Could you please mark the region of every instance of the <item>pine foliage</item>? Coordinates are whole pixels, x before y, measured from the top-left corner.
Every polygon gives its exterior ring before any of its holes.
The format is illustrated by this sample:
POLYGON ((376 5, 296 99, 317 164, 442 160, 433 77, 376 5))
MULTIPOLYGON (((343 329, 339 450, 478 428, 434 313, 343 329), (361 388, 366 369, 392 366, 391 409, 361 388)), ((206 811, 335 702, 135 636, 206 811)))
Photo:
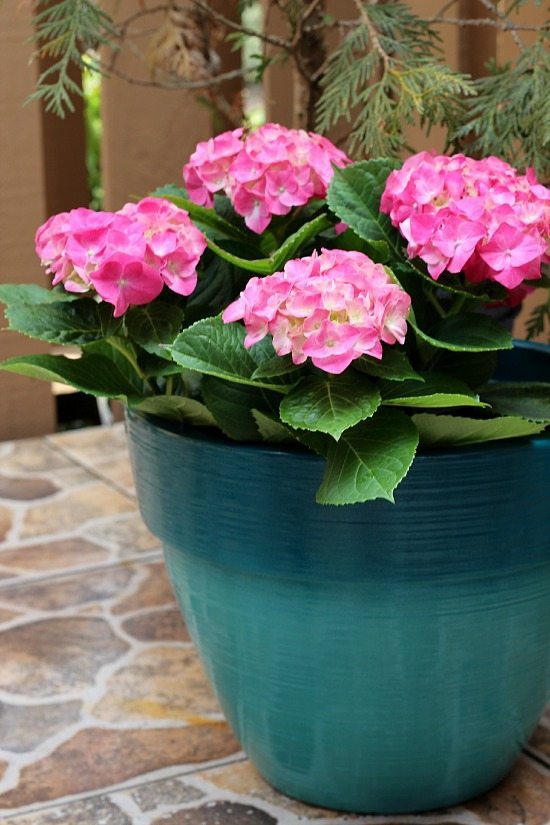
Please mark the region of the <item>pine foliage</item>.
POLYGON ((404 127, 418 119, 430 126, 441 123, 453 127, 460 122, 463 110, 462 98, 474 93, 473 85, 466 76, 452 70, 438 59, 438 37, 425 21, 412 13, 406 4, 397 2, 384 5, 363 5, 361 18, 357 25, 331 54, 322 82, 323 94, 319 102, 317 128, 325 133, 342 119, 352 124, 349 150, 376 156, 396 154, 405 144, 404 127))
POLYGON ((492 66, 491 74, 475 81, 476 97, 465 102, 464 122, 454 131, 454 139, 473 138, 468 150, 482 156, 492 154, 502 155, 513 161, 515 166, 533 166, 541 180, 548 180, 550 175, 550 53, 548 46, 550 29, 542 30, 534 45, 522 52, 515 66, 507 64, 501 67, 492 66))
POLYGON ((71 77, 70 70, 71 66, 86 67, 97 70, 97 66, 89 55, 89 50, 108 44, 113 47, 116 30, 111 18, 92 0, 58 0, 54 4, 48 0, 39 0, 36 4, 37 12, 35 16, 35 33, 33 40, 37 45, 36 57, 49 58, 49 64, 39 76, 36 89, 29 100, 44 100, 45 110, 53 112, 63 118, 67 111, 74 111, 73 96, 82 94, 80 85, 71 77))

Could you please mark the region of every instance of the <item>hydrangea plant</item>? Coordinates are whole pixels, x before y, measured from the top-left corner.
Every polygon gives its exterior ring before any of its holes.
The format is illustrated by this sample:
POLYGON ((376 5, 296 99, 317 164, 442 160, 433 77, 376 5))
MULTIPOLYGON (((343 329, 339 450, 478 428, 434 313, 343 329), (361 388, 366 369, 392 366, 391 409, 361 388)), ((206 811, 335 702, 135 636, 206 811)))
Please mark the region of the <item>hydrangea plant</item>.
POLYGON ((548 285, 541 268, 549 259, 550 193, 529 170, 524 176, 495 156, 476 161, 463 155, 443 156, 422 152, 399 164, 384 158, 353 163, 324 137, 270 123, 251 133, 238 129, 200 143, 183 169, 185 188, 166 186, 115 213, 78 209, 51 217, 36 233, 36 249, 53 282, 50 291, 34 285, 0 285, 10 329, 47 342, 80 347, 80 359, 48 354, 12 358, 2 368, 35 377, 64 382, 86 392, 122 400, 132 409, 194 427, 217 429, 230 440, 275 442, 283 449, 312 450, 326 459, 325 474, 316 498, 323 504, 347 504, 392 496, 420 448, 426 450, 537 435, 550 423, 550 384, 494 381, 498 351, 513 347, 510 332, 490 315, 496 307, 516 304, 536 285, 548 285))

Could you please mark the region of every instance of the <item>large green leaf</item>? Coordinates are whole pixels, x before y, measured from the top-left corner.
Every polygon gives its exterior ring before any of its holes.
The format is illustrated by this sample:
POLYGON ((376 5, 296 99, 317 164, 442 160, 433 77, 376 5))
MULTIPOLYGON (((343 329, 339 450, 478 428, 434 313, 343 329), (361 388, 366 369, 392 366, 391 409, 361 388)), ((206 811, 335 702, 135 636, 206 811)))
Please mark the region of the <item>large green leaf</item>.
POLYGON ((203 377, 201 384, 201 391, 204 403, 220 428, 228 437, 241 441, 259 440, 260 436, 252 410, 264 406, 264 401, 261 390, 248 386, 223 380, 208 375, 203 377))
POLYGON ((459 416, 421 413, 411 417, 419 431, 421 443, 427 447, 461 446, 489 441, 533 435, 542 432, 546 425, 540 422, 532 422, 518 416, 507 416, 485 420, 475 419, 459 416))
POLYGON ((265 413, 252 408, 251 412, 257 427, 259 433, 263 440, 272 443, 282 443, 295 442, 295 439, 290 435, 290 430, 279 421, 274 415, 265 413))
POLYGON ((32 355, 15 357, 0 363, 0 368, 22 375, 49 381, 55 381, 67 384, 81 391, 97 396, 119 398, 134 397, 136 392, 134 387, 120 371, 115 364, 103 355, 86 353, 79 359, 70 359, 60 355, 32 355))
POLYGON ((437 366, 439 371, 462 381, 472 388, 477 389, 483 386, 494 375, 497 365, 498 355, 497 351, 483 352, 452 352, 448 350, 441 353, 437 361, 437 366))
POLYGON ((36 284, 0 284, 0 302, 8 305, 21 303, 26 304, 40 304, 54 302, 69 302, 79 299, 76 294, 68 292, 61 288, 47 289, 36 284))
POLYGON ((342 169, 336 169, 327 194, 327 202, 332 211, 362 238, 368 241, 385 241, 390 248, 400 248, 402 244, 396 231, 391 224, 390 218, 379 210, 381 196, 389 173, 401 164, 389 159, 359 161, 342 169))
POLYGON ((465 313, 449 317, 441 320, 428 330, 420 329, 411 313, 408 322, 414 329, 421 339, 438 348, 460 352, 478 352, 505 349, 511 349, 513 346, 511 334, 502 326, 487 316, 474 313, 465 313))
POLYGON ((166 358, 170 357, 163 345, 172 343, 181 329, 183 318, 183 310, 175 304, 162 300, 157 300, 143 306, 136 306, 129 309, 125 317, 126 325, 130 338, 148 352, 166 358))
POLYGON ((342 438, 330 446, 324 478, 317 494, 317 501, 321 504, 332 504, 337 505, 357 503, 380 498, 394 502, 393 491, 406 474, 414 458, 419 438, 415 425, 406 414, 396 410, 380 409, 373 417, 343 434, 342 438))
POLYGON ((186 326, 206 317, 218 315, 244 287, 249 277, 248 274, 210 252, 204 254, 198 274, 197 286, 193 292, 187 299, 185 307, 186 326))
POLYGON ((188 369, 236 383, 251 385, 258 388, 265 388, 284 393, 288 391, 288 384, 256 380, 251 377, 258 366, 274 356, 273 349, 270 340, 264 339, 249 350, 244 347, 245 329, 238 323, 224 324, 220 317, 202 319, 183 331, 177 338, 169 350, 175 362, 188 369))
POLYGON ((197 426, 216 426, 216 422, 206 406, 197 400, 181 396, 171 395, 165 396, 151 396, 140 400, 133 408, 145 413, 172 420, 197 426))
POLYGON ((295 428, 330 434, 337 441, 343 432, 363 420, 372 416, 380 404, 380 395, 377 389, 367 380, 356 374, 344 374, 334 376, 308 376, 301 380, 282 401, 280 407, 280 416, 282 421, 295 428))
MULTIPOLYGON (((103 356, 110 361, 133 387, 135 396, 140 397, 146 395, 150 390, 144 380, 145 371, 141 374, 136 371, 137 362, 136 362, 133 348, 131 344, 125 340, 115 336, 109 339, 97 341, 86 345, 84 349, 86 354, 93 354, 103 356)), ((172 362, 163 361, 164 365, 172 362)), ((177 365, 171 365, 177 370, 177 365)))
POLYGON ((426 373, 424 384, 414 380, 408 380, 398 383, 391 381, 381 381, 379 386, 384 405, 415 407, 430 407, 441 408, 446 407, 469 406, 481 407, 486 406, 477 396, 473 394, 468 386, 460 381, 451 377, 434 373, 426 373))
POLYGON ((50 343, 81 346, 113 335, 121 324, 120 319, 113 318, 113 307, 103 302, 99 303, 90 298, 82 298, 76 301, 64 302, 51 302, 39 304, 29 304, 17 303, 7 307, 6 314, 10 329, 24 334, 32 338, 44 340, 50 343))
POLYGON ((357 359, 353 363, 353 367, 362 372, 372 376, 400 382, 409 379, 424 382, 424 377, 414 370, 404 352, 391 348, 384 348, 383 358, 381 360, 368 356, 363 356, 357 359))
POLYGON ((486 386, 480 393, 482 399, 488 402, 496 412, 505 415, 519 415, 534 421, 550 422, 550 383, 536 382, 521 383, 517 382, 496 382, 486 386))
POLYGON ((258 379, 271 378, 288 375, 299 370, 299 365, 295 365, 292 361, 290 355, 284 356, 278 356, 276 355, 264 361, 257 367, 252 376, 254 380, 258 379))

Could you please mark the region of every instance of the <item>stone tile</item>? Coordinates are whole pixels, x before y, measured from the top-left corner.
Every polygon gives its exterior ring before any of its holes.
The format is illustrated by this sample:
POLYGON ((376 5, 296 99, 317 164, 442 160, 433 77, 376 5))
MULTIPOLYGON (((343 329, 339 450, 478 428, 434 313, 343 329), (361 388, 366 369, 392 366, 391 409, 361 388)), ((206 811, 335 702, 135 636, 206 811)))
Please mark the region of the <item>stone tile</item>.
POLYGON ((0 688, 9 693, 26 695, 35 697, 60 696, 67 692, 82 688, 91 684, 98 670, 104 665, 114 661, 127 650, 128 645, 113 634, 112 630, 103 619, 91 617, 53 618, 32 622, 5 630, 0 636, 0 688))
POLYGON ((109 551, 85 539, 79 537, 12 548, 8 547, 4 550, 0 550, 0 564, 4 568, 14 567, 32 572, 43 571, 56 571, 98 564, 109 559, 110 555, 109 551))
POLYGON ((153 550, 160 550, 159 540, 148 531, 139 515, 134 512, 131 515, 94 525, 87 534, 100 541, 107 542, 115 547, 120 558, 132 557, 153 550))
POLYGON ((204 793, 197 789, 186 784, 178 779, 167 779, 145 784, 130 793, 131 798, 143 812, 153 811, 160 805, 178 805, 196 801, 204 797, 204 793))
POLYGON ((513 770, 505 780, 489 793, 469 802, 463 809, 478 816, 484 825, 548 825, 550 804, 550 772, 538 767, 527 758, 521 757, 513 770))
POLYGON ((66 493, 54 501, 32 507, 27 511, 21 533, 23 538, 66 532, 70 532, 79 528, 91 519, 102 518, 125 512, 135 510, 135 505, 125 496, 102 482, 93 482, 86 486, 66 493))
POLYGON ((29 500, 47 497, 58 491, 56 485, 44 478, 35 477, 25 478, 11 478, 0 474, 0 498, 15 500, 29 500))
POLYGON ((92 471, 90 471, 78 465, 75 464, 61 469, 48 471, 47 476, 53 482, 61 489, 66 490, 97 480, 92 471))
POLYGON ((143 651, 109 679, 106 696, 90 711, 95 717, 107 722, 129 724, 145 724, 154 720, 170 720, 186 722, 190 724, 211 726, 211 719, 204 715, 220 713, 220 709, 207 680, 194 648, 185 649, 160 647, 143 651))
POLYGON ((0 607, 0 625, 5 624, 22 615, 19 612, 7 610, 0 607))
POLYGON ((87 800, 76 801, 34 812, 32 814, 2 819, 4 825, 132 825, 132 819, 119 808, 106 796, 101 795, 87 800))
POLYGON ((163 562, 156 562, 143 567, 146 571, 146 577, 135 593, 123 599, 114 606, 112 613, 118 614, 135 611, 144 608, 173 605, 174 597, 163 562))
MULTIPOLYGON (((277 825, 278 820, 268 813, 248 804, 222 801, 206 802, 198 807, 188 809, 154 820, 152 825, 277 825)), ((282 819, 279 825, 284 825, 282 819)))
POLYGON ((95 472, 99 474, 102 478, 119 486, 130 495, 135 495, 134 481, 130 464, 129 456, 126 454, 105 462, 99 463, 94 465, 95 472))
POLYGON ((529 743, 528 748, 537 751, 542 757, 546 759, 548 767, 550 768, 550 721, 543 720, 536 730, 529 743))
POLYGON ((189 641, 190 639, 187 629, 178 609, 157 609, 146 613, 133 616, 123 622, 122 627, 128 634, 141 641, 151 642, 156 641, 189 641))
POLYGON ((66 577, 49 579, 38 583, 19 584, 3 589, 0 593, 0 598, 4 604, 32 608, 44 611, 53 611, 73 607, 80 607, 91 603, 109 600, 125 591, 136 574, 135 568, 131 566, 115 566, 95 571, 89 571, 66 577))
POLYGON ((45 758, 22 769, 19 786, 0 795, 0 810, 18 808, 29 804, 49 801, 64 796, 100 790, 139 776, 170 766, 194 764, 226 757, 238 751, 239 746, 226 726, 214 724, 197 728, 190 727, 177 729, 123 730, 89 729, 81 731, 45 758))
MULTIPOLYGON (((332 810, 309 806, 303 803, 285 796, 274 789, 264 780, 250 762, 246 761, 241 762, 200 772, 196 776, 222 790, 254 798, 277 806, 282 809, 309 820, 333 819, 337 814, 332 810)), ((358 818, 352 814, 345 814, 351 822, 358 818)))
POLYGON ((48 472, 59 469, 73 466, 72 462, 57 450, 52 448, 42 439, 25 439, 4 445, 4 449, 0 456, 0 465, 3 471, 14 474, 25 473, 48 472))
POLYGON ((0 505, 0 543, 4 541, 9 530, 10 530, 12 523, 12 515, 10 510, 0 505))
POLYGON ((35 706, 21 706, 0 702, 0 743, 3 750, 19 753, 31 751, 51 736, 61 731, 70 725, 78 721, 81 707, 81 703, 77 701, 51 703, 35 706))
POLYGON ((48 444, 61 449, 64 453, 69 455, 75 460, 91 465, 104 463, 106 459, 114 456, 118 453, 127 451, 127 441, 124 426, 121 422, 110 427, 90 427, 63 433, 59 433, 48 437, 48 444))

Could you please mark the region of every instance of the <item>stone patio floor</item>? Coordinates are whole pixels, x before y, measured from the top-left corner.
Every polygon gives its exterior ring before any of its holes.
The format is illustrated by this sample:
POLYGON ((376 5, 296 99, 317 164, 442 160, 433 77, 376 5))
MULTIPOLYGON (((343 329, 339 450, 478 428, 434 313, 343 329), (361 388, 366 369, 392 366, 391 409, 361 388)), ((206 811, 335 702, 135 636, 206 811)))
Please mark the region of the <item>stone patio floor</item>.
POLYGON ((93 428, 0 445, 0 820, 10 825, 297 825, 309 822, 438 825, 548 825, 550 821, 550 716, 548 712, 510 776, 494 791, 457 808, 415 816, 353 816, 308 807, 285 797, 268 787, 250 765, 228 727, 205 680, 201 666, 173 600, 157 540, 146 531, 137 512, 122 424, 107 428, 93 428))

